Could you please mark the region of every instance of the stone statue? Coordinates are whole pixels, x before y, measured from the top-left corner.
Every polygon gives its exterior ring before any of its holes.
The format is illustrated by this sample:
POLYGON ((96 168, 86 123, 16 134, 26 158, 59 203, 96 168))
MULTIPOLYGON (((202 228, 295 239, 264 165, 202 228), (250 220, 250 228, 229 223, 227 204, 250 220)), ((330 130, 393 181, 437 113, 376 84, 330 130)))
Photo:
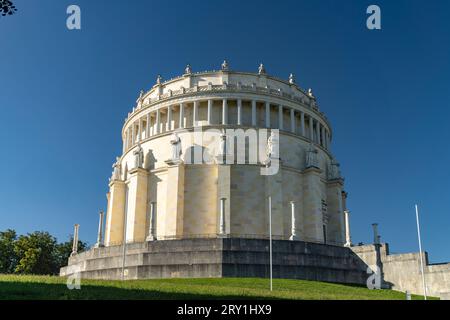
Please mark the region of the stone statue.
POLYGON ((258 74, 265 74, 266 72, 264 65, 261 63, 259 66, 258 70, 258 74))
POLYGON ((328 177, 330 180, 335 179, 339 179, 341 178, 341 174, 339 169, 340 165, 335 159, 332 159, 330 164, 329 167, 328 173, 329 177, 328 177))
POLYGON ((267 144, 266 153, 268 159, 279 159, 279 134, 274 131, 271 131, 271 135, 269 136, 267 144))
POLYGON ((295 77, 293 73, 292 72, 289 76, 289 83, 291 84, 295 84, 295 77))
POLYGON ((139 101, 142 101, 144 93, 143 89, 142 91, 141 89, 139 97, 139 101))
POLYGON ((191 74, 192 72, 192 70, 190 64, 187 64, 186 68, 185 69, 185 74, 191 74))
POLYGON ((229 70, 229 66, 227 61, 225 59, 221 66, 221 70, 223 71, 227 71, 229 70))
POLYGON ((112 176, 111 180, 120 180, 121 178, 121 169, 120 158, 118 157, 116 157, 116 162, 112 165, 113 169, 112 176))
POLYGON ((309 88, 307 93, 309 97, 314 98, 313 92, 311 88, 309 88))
POLYGON ((223 130, 220 136, 219 145, 219 150, 218 154, 221 155, 226 155, 227 149, 227 136, 224 130, 223 130))
POLYGON ((143 150, 140 144, 138 144, 136 149, 133 152, 134 157, 135 155, 135 168, 143 168, 144 159, 144 155, 143 150))
POLYGON ((172 156, 171 160, 174 161, 179 161, 182 153, 181 146, 181 140, 176 132, 174 132, 171 137, 170 143, 172 147, 172 156))
POLYGON ((318 152, 311 143, 310 148, 307 152, 306 157, 306 168, 314 167, 319 168, 318 161, 318 152))
POLYGON ((160 75, 157 76, 156 84, 159 85, 161 84, 162 80, 162 76, 160 75))

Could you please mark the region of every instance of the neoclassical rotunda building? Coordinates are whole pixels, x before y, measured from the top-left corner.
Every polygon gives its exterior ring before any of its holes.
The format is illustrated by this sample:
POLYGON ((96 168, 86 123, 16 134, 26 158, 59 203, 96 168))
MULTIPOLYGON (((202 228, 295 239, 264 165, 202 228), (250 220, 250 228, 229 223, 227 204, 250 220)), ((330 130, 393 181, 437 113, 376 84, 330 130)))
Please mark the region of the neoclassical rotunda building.
POLYGON ((273 239, 323 243, 343 246, 350 243, 343 182, 338 165, 331 152, 333 131, 327 118, 320 109, 312 90, 304 90, 297 85, 292 73, 286 81, 267 74, 262 63, 255 73, 233 71, 225 60, 219 71, 194 72, 187 66, 183 75, 166 81, 159 75, 155 85, 147 92, 142 91, 124 124, 122 131, 123 154, 117 158, 109 184, 104 243, 106 247, 138 242, 201 238, 240 238, 267 239, 269 235, 269 202, 271 205, 271 227, 273 239), (263 171, 269 166, 274 169, 269 173, 263 171))
MULTIPOLYGON (((194 72, 187 66, 182 76, 165 81, 158 75, 155 85, 147 92, 141 91, 135 105, 127 116, 121 134, 124 151, 114 162, 108 190, 106 216, 101 212, 96 246, 84 252, 78 252, 78 223, 75 228, 72 254, 66 267, 61 268, 60 275, 75 281, 80 278, 113 279, 242 277, 264 277, 291 278, 368 285, 373 271, 381 276, 380 285, 421 294, 423 285, 419 272, 422 253, 390 254, 388 244, 380 241, 377 224, 373 224, 374 240, 372 244, 354 246, 351 242, 344 184, 337 162, 330 149, 334 130, 321 110, 311 89, 304 90, 296 84, 293 73, 285 80, 268 75, 262 63, 255 73, 233 71, 225 60, 218 71, 194 72)), ((425 256, 424 270, 430 294, 446 296, 449 291, 448 277, 450 264, 431 265, 425 256)))

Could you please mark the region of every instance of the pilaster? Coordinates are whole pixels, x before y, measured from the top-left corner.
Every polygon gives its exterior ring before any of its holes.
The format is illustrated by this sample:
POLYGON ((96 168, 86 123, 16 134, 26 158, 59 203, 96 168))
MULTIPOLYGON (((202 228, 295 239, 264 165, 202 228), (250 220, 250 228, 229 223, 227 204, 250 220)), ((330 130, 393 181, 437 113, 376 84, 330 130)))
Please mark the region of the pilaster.
POLYGON ((345 221, 343 205, 342 201, 342 197, 343 179, 335 179, 329 181, 326 186, 327 186, 327 210, 329 218, 328 225, 328 237, 330 241, 339 244, 345 244, 345 221))
POLYGON ((168 238, 175 237, 183 237, 184 204, 184 194, 185 164, 180 160, 177 161, 173 160, 169 160, 165 162, 168 164, 167 182, 168 180, 167 188, 166 207, 165 234, 168 238))
POLYGON ((324 242, 323 231, 322 203, 321 180, 320 175, 322 170, 311 166, 303 171, 303 191, 304 199, 303 204, 304 220, 303 218, 304 226, 304 233, 302 236, 302 240, 307 241, 317 241, 324 242))
POLYGON ((110 189, 108 199, 107 216, 106 220, 105 241, 106 246, 122 244, 123 240, 123 234, 125 210, 126 185, 124 181, 118 180, 112 180, 109 185, 110 189))
POLYGON ((128 180, 127 182, 128 186, 127 213, 127 225, 126 242, 141 242, 145 241, 146 235, 147 199, 148 175, 148 171, 142 168, 135 168, 129 171, 128 180))
MULTIPOLYGON (((284 237, 284 224, 283 205, 282 188, 283 176, 282 178, 281 161, 278 159, 271 159, 271 165, 280 168, 275 175, 266 175, 266 184, 265 188, 266 198, 266 212, 263 214, 267 216, 267 222, 269 215, 268 198, 270 195, 272 202, 272 234, 275 238, 279 238, 284 237)), ((269 229, 267 228, 267 234, 269 229)))

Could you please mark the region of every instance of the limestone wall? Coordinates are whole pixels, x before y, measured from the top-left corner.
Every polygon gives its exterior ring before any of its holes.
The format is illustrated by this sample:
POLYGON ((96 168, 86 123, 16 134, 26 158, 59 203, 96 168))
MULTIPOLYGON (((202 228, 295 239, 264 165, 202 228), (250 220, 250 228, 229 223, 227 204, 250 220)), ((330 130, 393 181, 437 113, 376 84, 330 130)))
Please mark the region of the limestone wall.
MULTIPOLYGON (((383 275, 384 282, 395 290, 404 291, 408 291, 415 294, 423 295, 423 289, 420 262, 420 253, 389 254, 389 247, 386 243, 381 245, 369 245, 353 247, 351 249, 369 266, 377 265, 381 268, 383 275)), ((426 252, 423 257, 425 278, 428 295, 438 297, 447 295, 450 291, 450 263, 438 264, 429 264, 426 252)))

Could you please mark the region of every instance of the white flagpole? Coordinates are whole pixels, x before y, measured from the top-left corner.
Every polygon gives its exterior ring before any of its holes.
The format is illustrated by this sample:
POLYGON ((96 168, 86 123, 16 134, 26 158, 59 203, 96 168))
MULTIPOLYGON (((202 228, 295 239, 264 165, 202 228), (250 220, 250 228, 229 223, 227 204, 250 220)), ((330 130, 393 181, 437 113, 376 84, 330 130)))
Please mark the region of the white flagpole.
POLYGON ((272 213, 271 196, 268 197, 269 205, 269 245, 270 263, 269 261, 270 267, 270 291, 272 291, 272 249, 272 213))
POLYGON ((420 233, 419 214, 418 207, 416 203, 415 207, 416 213, 416 217, 418 236, 419 247, 420 259, 421 271, 423 288, 424 294, 424 299, 427 300, 427 294, 425 278, 424 273, 424 269, 422 252, 421 237, 420 233))

